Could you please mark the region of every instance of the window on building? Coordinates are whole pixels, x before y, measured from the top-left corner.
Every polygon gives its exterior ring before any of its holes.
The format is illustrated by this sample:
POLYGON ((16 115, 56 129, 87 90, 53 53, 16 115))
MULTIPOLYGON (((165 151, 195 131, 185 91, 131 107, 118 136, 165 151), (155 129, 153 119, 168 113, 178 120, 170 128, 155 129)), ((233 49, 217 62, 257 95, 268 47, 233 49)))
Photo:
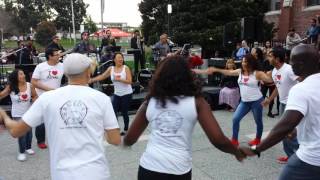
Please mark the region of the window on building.
POLYGON ((272 11, 280 10, 281 9, 281 5, 280 0, 271 0, 270 9, 272 11))
POLYGON ((306 0, 306 4, 307 6, 311 6, 320 5, 320 0, 306 0))

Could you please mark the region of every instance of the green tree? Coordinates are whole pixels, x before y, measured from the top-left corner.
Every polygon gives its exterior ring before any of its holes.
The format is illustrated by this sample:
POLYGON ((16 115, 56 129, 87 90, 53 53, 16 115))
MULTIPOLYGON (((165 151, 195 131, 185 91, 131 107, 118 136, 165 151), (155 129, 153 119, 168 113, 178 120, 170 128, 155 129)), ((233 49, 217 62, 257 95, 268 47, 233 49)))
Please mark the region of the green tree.
MULTIPOLYGON (((58 0, 52 0, 48 1, 50 6, 56 11, 57 15, 54 20, 55 23, 57 27, 57 29, 63 30, 67 30, 72 27, 72 20, 71 1, 69 0, 62 0, 64 1, 58 0)), ((80 25, 83 21, 85 16, 86 16, 86 9, 89 5, 85 4, 83 0, 72 0, 73 2, 75 21, 75 25, 76 29, 80 29, 80 25)))
POLYGON ((56 32, 56 27, 54 23, 46 21, 42 21, 44 22, 39 23, 36 29, 37 32, 35 36, 36 40, 36 42, 43 46, 45 46, 49 44, 51 40, 52 36, 56 35, 57 31, 56 32))
MULTIPOLYGON (((56 25, 58 29, 63 30, 67 30, 72 26, 71 1, 69 0, 8 0, 4 0, 5 8, 7 12, 11 12, 14 16, 14 21, 17 26, 22 33, 29 32, 30 27, 35 28, 37 24, 43 21, 53 21, 56 25)), ((75 20, 76 29, 79 29, 80 25, 83 21, 83 19, 86 15, 86 11, 87 5, 81 0, 73 0, 75 20)))
MULTIPOLYGON (((168 0, 164 1, 150 0, 143 0, 139 5, 139 11, 141 12, 143 21, 142 26, 143 33, 149 44, 154 44, 159 38, 159 34, 166 32, 170 35, 173 41, 181 45, 184 43, 200 44, 203 48, 205 54, 210 51, 221 48, 223 39, 223 27, 226 23, 233 22, 240 22, 242 17, 257 16, 263 16, 266 11, 268 6, 266 6, 267 1, 261 0, 248 1, 246 0, 213 0, 209 1, 205 0, 178 0, 172 1, 168 0), (167 10, 167 4, 171 2, 173 10, 171 15, 168 17, 167 10), (170 19, 170 32, 167 32, 168 27, 168 18, 170 19)), ((240 39, 240 28, 235 28, 235 35, 240 39)))
POLYGON ((85 29, 89 31, 91 33, 96 32, 98 29, 96 25, 92 19, 91 16, 87 16, 85 20, 85 29))

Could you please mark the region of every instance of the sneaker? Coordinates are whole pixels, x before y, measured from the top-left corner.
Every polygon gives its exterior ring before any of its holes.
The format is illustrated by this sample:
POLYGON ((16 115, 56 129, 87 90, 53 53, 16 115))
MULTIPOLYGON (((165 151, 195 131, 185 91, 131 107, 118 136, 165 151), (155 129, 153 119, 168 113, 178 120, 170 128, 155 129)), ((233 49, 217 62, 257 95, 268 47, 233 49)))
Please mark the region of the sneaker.
POLYGON ((232 138, 231 141, 231 142, 236 148, 237 146, 238 148, 239 144, 238 140, 232 138))
POLYGON ((286 164, 288 160, 288 157, 286 156, 282 156, 278 158, 277 157, 277 162, 281 164, 286 164))
POLYGON ((39 143, 38 146, 40 149, 46 149, 47 147, 48 146, 44 143, 39 143))
POLYGON ((27 149, 26 152, 28 155, 34 155, 36 153, 31 149, 27 149))
POLYGON ((256 138, 248 142, 248 145, 252 146, 260 144, 261 140, 260 142, 260 139, 256 138))
POLYGON ((271 118, 275 118, 275 115, 271 113, 268 113, 267 116, 271 118))
POLYGON ((17 160, 23 162, 21 161, 26 161, 27 158, 25 153, 19 153, 17 157, 17 160))
POLYGON ((123 131, 119 134, 122 136, 126 135, 127 131, 123 131))

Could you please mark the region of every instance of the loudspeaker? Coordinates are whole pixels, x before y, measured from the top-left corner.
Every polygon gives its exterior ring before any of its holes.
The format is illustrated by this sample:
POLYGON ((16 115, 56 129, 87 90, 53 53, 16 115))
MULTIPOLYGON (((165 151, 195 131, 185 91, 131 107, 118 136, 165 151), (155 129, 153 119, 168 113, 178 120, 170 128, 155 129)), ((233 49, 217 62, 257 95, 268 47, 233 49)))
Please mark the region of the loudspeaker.
POLYGON ((225 47, 230 46, 234 46, 239 39, 240 38, 240 34, 238 33, 240 29, 240 23, 237 21, 233 21, 235 22, 230 22, 224 25, 223 32, 223 46, 225 47))
POLYGON ((255 41, 262 42, 264 39, 264 35, 263 37, 264 32, 263 27, 263 17, 260 16, 260 17, 255 18, 255 41))
POLYGON ((255 40, 255 21, 256 21, 254 17, 245 17, 241 19, 241 38, 248 41, 251 41, 255 40))

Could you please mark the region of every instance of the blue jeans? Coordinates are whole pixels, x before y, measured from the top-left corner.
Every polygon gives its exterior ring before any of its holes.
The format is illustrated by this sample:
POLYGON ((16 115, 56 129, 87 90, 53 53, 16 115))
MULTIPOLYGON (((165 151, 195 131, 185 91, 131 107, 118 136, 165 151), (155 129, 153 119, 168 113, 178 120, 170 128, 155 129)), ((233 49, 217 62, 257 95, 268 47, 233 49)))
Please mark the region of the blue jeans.
MULTIPOLYGON (((284 138, 282 142, 283 144, 283 148, 287 156, 289 157, 295 153, 298 149, 299 148, 299 144, 297 140, 297 137, 292 138, 290 139, 286 137, 287 138, 284 138)), ((280 103, 280 115, 283 115, 286 105, 287 104, 280 103)))
MULTIPOLYGON (((32 129, 25 134, 25 135, 18 138, 19 150, 20 153, 25 153, 25 150, 31 149, 32 139, 32 129)), ((15 120, 19 120, 21 118, 12 118, 15 120)))
POLYGON ((112 101, 113 108, 115 113, 121 111, 123 117, 124 123, 124 130, 127 131, 129 126, 129 117, 128 112, 130 105, 131 100, 132 98, 132 94, 126 94, 128 95, 120 96, 114 95, 112 101))
POLYGON ((258 101, 243 102, 242 99, 236 110, 233 117, 233 133, 232 138, 237 140, 240 126, 240 122, 245 115, 251 110, 253 114, 256 125, 256 138, 262 139, 261 138, 263 130, 262 114, 263 108, 261 104, 261 103, 263 100, 263 98, 258 99, 260 100, 256 100, 258 101))
POLYGON ((314 166, 304 162, 298 158, 296 154, 294 154, 289 158, 288 162, 283 169, 280 175, 279 180, 319 180, 320 178, 320 166, 314 166))

